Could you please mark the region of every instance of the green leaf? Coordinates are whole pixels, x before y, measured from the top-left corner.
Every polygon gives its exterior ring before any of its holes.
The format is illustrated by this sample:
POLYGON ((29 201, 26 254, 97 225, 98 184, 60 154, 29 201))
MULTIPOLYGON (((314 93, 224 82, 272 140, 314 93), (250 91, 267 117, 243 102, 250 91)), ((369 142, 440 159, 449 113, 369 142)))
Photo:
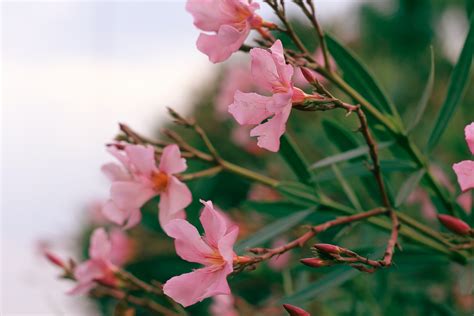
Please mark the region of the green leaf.
POLYGON ((292 295, 288 296, 284 298, 279 302, 282 304, 298 304, 303 303, 310 300, 314 300, 318 295, 323 294, 335 287, 337 287, 360 274, 361 273, 353 268, 347 267, 337 267, 314 282, 310 284, 306 287, 296 292, 292 295))
POLYGON ((466 38, 465 43, 457 63, 454 68, 451 76, 449 85, 445 100, 441 108, 426 147, 427 152, 431 151, 436 146, 460 102, 468 84, 471 65, 474 52, 474 14, 470 20, 470 27, 469 32, 466 38))
POLYGON ((298 211, 302 211, 302 206, 291 203, 284 201, 246 201, 242 204, 242 208, 256 211, 260 213, 267 214, 271 216, 276 218, 283 217, 298 211))
MULTIPOLYGON (((364 156, 369 152, 369 148, 365 145, 331 156, 320 160, 312 164, 309 168, 312 170, 332 165, 341 162, 348 161, 352 159, 364 156)), ((378 148, 381 149, 389 147, 395 143, 394 141, 390 141, 386 142, 383 142, 379 144, 378 148)))
POLYGON ((413 111, 413 115, 411 119, 407 125, 407 133, 413 130, 419 122, 422 116, 425 111, 427 105, 433 90, 435 74, 434 51, 432 45, 430 48, 430 70, 427 82, 422 95, 418 103, 417 107, 413 111))
POLYGON ((279 152, 292 170, 301 182, 307 184, 311 184, 312 180, 311 179, 312 175, 308 170, 308 165, 302 153, 288 133, 285 133, 281 138, 281 143, 279 152))
POLYGON ((349 200, 356 210, 360 211, 364 210, 363 209, 358 199, 356 194, 353 190, 349 184, 345 179, 340 172, 338 167, 335 164, 331 165, 331 166, 334 173, 349 200))
POLYGON ((336 145, 339 150, 344 151, 358 147, 359 143, 353 132, 349 132, 348 129, 335 121, 331 120, 323 120, 322 123, 323 128, 329 140, 335 145, 336 145))
POLYGON ((422 169, 418 171, 409 176, 405 182, 404 181, 399 191, 395 200, 395 207, 398 207, 397 208, 403 204, 411 193, 415 190, 425 173, 425 169, 422 169))
POLYGON ((298 224, 306 218, 310 213, 314 211, 314 207, 306 210, 295 213, 275 221, 264 227, 260 230, 246 239, 239 242, 235 247, 235 250, 238 254, 246 250, 244 249, 260 246, 264 243, 285 232, 298 224))
POLYGON ((361 60, 350 50, 346 48, 334 38, 326 33, 326 39, 329 51, 342 71, 344 79, 368 101, 373 104, 376 108, 385 113, 390 113, 398 117, 396 108, 386 95, 371 73, 361 60))
POLYGON ((276 190, 289 200, 291 202, 297 205, 304 206, 315 206, 319 204, 319 200, 315 193, 311 188, 300 183, 294 182, 281 181, 277 186, 276 190))

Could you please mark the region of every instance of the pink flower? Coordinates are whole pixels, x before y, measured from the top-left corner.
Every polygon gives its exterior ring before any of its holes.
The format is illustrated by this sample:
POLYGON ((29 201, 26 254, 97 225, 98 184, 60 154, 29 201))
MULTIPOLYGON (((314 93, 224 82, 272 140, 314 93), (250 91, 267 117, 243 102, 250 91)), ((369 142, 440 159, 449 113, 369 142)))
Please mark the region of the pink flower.
POLYGON ((103 165, 102 170, 112 181, 110 200, 104 205, 103 212, 111 221, 119 225, 124 225, 126 229, 132 227, 140 222, 141 218, 140 208, 150 199, 155 196, 160 195, 159 210, 159 220, 162 228, 171 220, 185 217, 184 208, 188 206, 192 200, 191 193, 186 185, 173 175, 184 171, 187 167, 185 159, 181 157, 179 147, 175 145, 169 145, 164 148, 158 167, 156 165, 154 148, 150 146, 132 145, 127 144, 122 151, 112 146, 108 151, 120 161, 126 170, 113 163, 103 165))
POLYGON ((228 58, 241 47, 250 32, 251 28, 260 29, 264 24, 263 19, 254 12, 259 9, 259 5, 249 0, 187 0, 186 9, 194 17, 194 25, 201 30, 212 34, 201 33, 197 41, 197 48, 202 52, 208 56, 210 61, 214 63, 222 62, 228 58))
MULTIPOLYGON (((299 67, 295 69, 294 79, 295 85, 301 88, 306 88, 309 84, 308 80, 304 76, 300 67, 299 67)), ((325 77, 318 73, 312 70, 308 69, 307 70, 311 76, 317 80, 322 84, 324 84, 328 81, 325 77)), ((320 48, 318 48, 316 52, 313 56, 317 63, 321 65, 324 65, 324 57, 322 52, 320 48)), ((329 61, 331 69, 335 69, 336 65, 334 59, 330 58, 329 61)))
MULTIPOLYGON (((462 191, 466 191, 470 189, 474 189, 474 161, 470 160, 465 160, 460 162, 453 165, 453 169, 457 175, 457 179, 462 191)), ((465 127, 465 138, 469 148, 472 154, 474 154, 474 122, 465 127)))
POLYGON ((111 243, 104 229, 102 228, 97 228, 93 233, 91 239, 89 250, 90 259, 77 266, 74 270, 74 277, 76 278, 77 284, 73 289, 69 291, 69 294, 85 294, 95 286, 96 282, 112 287, 117 285, 118 281, 115 275, 117 268, 110 260, 112 248, 111 243))
POLYGON ((216 110, 217 118, 222 119, 226 119, 229 117, 228 110, 228 106, 233 102, 235 91, 240 90, 246 92, 250 91, 253 85, 252 84, 250 69, 240 64, 236 64, 238 65, 233 65, 229 68, 225 70, 223 79, 220 85, 219 92, 215 100, 216 104, 216 110))
POLYGON ((132 259, 135 249, 134 241, 122 230, 117 228, 115 228, 110 231, 111 252, 110 256, 110 260, 114 265, 118 266, 122 266, 128 262, 132 259))
POLYGON ((213 297, 213 302, 210 307, 210 314, 213 316, 239 316, 239 314, 234 305, 234 297, 231 295, 217 295, 213 297))
MULTIPOLYGON (((274 257, 268 261, 268 264, 270 268, 276 271, 280 271, 287 267, 290 261, 291 257, 291 253, 289 251, 277 256, 274 257)), ((284 238, 280 238, 275 240, 272 244, 272 248, 274 248, 282 246, 288 243, 288 240, 284 238)))
POLYGON ((470 214, 472 209, 473 204, 472 193, 471 194, 470 190, 459 195, 456 200, 459 205, 465 210, 467 214, 470 214))
POLYGON ((205 202, 201 200, 204 206, 200 219, 205 233, 202 238, 195 227, 185 220, 181 219, 174 220, 167 224, 166 229, 169 236, 175 239, 175 245, 177 254, 186 261, 195 262, 204 265, 204 267, 189 273, 174 277, 167 281, 164 285, 163 289, 165 294, 184 306, 189 306, 209 297, 222 294, 230 296, 231 292, 226 278, 233 270, 233 260, 234 256, 233 247, 239 231, 237 226, 229 224, 227 220, 217 211, 215 210, 211 201, 205 202))
POLYGON ((251 70, 253 78, 258 87, 267 92, 272 93, 272 96, 264 96, 254 93, 244 93, 238 90, 234 96, 234 102, 229 107, 229 111, 240 125, 259 125, 251 130, 250 136, 258 136, 258 146, 274 152, 279 150, 280 142, 280 138, 285 131, 287 122, 293 103, 302 103, 308 96, 300 89, 293 86, 292 79, 294 69, 292 66, 285 63, 283 48, 281 41, 277 40, 269 50, 258 48, 251 49, 250 54, 252 59, 251 70), (268 119, 265 123, 261 122, 268 119))

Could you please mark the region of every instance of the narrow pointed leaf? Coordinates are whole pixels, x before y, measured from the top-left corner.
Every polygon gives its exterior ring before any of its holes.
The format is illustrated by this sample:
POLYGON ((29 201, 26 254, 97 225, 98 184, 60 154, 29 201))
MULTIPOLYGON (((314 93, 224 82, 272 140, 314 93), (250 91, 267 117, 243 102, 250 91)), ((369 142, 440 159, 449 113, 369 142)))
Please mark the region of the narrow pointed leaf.
POLYGON ((434 52, 433 47, 430 47, 430 71, 427 82, 422 95, 418 103, 417 107, 413 111, 413 115, 409 123, 407 123, 407 131, 408 133, 412 131, 420 121, 422 116, 424 113, 429 100, 433 90, 435 74, 434 52))
POLYGON ((306 184, 310 184, 312 175, 308 170, 308 165, 302 153, 293 140, 286 132, 281 138, 281 144, 279 152, 284 159, 300 181, 306 184))
POLYGON ((333 171, 336 177, 344 191, 344 192, 351 203, 354 207, 356 209, 361 212, 363 209, 358 199, 356 194, 353 190, 349 184, 345 179, 340 172, 338 167, 334 164, 332 165, 331 166, 333 171))
POLYGON ((395 200, 395 207, 398 207, 397 208, 403 204, 411 193, 415 190, 419 183, 425 173, 425 172, 424 168, 412 174, 402 185, 399 191, 395 200))
POLYGON ((439 141, 443 133, 446 129, 466 90, 470 78, 469 77, 474 51, 474 16, 472 16, 470 20, 470 27, 462 50, 457 63, 454 68, 451 76, 445 100, 440 110, 426 147, 427 152, 431 151, 439 141))
POLYGON ((295 213, 275 221, 268 225, 264 227, 260 230, 246 239, 241 241, 236 245, 235 250, 238 253, 245 251, 245 249, 263 245, 264 243, 285 232, 302 222, 310 213, 314 211, 314 207, 306 210, 295 213))
POLYGON ((371 73, 361 60, 355 54, 355 53, 346 48, 334 38, 326 33, 326 38, 329 50, 339 67, 343 72, 343 76, 346 81, 365 98, 377 108, 384 113, 390 113, 398 116, 397 112, 395 107, 386 95, 371 73))

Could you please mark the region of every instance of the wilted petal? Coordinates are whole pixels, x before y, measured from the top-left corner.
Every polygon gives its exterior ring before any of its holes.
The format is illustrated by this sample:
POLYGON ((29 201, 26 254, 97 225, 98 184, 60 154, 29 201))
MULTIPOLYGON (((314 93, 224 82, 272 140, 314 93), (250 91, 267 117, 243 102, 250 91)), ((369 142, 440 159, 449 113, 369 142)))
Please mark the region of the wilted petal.
POLYGON ((111 198, 115 203, 118 207, 126 209, 132 209, 139 208, 152 197, 156 195, 156 193, 151 187, 139 182, 121 181, 113 182, 110 190, 111 198))
POLYGON ((177 177, 170 176, 168 181, 168 185, 165 191, 160 194, 159 211, 169 213, 165 217, 171 216, 172 214, 182 210, 188 206, 192 201, 192 195, 188 187, 183 183, 176 178, 177 177))
POLYGON ((222 25, 219 29, 217 33, 212 35, 201 33, 197 41, 197 46, 198 50, 207 55, 212 63, 216 63, 224 61, 240 48, 250 31, 250 27, 248 25, 240 31, 234 27, 229 25, 222 25))
POLYGON ((275 115, 271 119, 264 123, 258 126, 251 130, 251 136, 258 136, 258 141, 257 145, 270 151, 275 152, 279 151, 280 141, 280 137, 284 134, 286 127, 286 123, 288 119, 291 109, 291 104, 289 107, 285 108, 282 112, 275 115))
POLYGON ((207 263, 206 258, 214 252, 203 240, 195 227, 185 220, 179 219, 175 219, 168 223, 165 228, 166 233, 171 237, 175 239, 175 243, 176 253, 185 260, 198 263, 205 264, 207 263))
POLYGON ((125 151, 130 161, 133 165, 137 171, 144 175, 150 175, 156 169, 155 154, 154 148, 152 146, 134 145, 128 145, 125 147, 125 151))
POLYGON ((457 176, 457 179, 462 191, 465 191, 470 189, 474 189, 474 161, 473 161, 465 160, 467 161, 462 161, 453 165, 453 168, 457 176))
POLYGON ((185 307, 192 305, 206 298, 216 295, 223 294, 228 295, 231 293, 226 279, 227 273, 223 270, 216 271, 209 268, 202 268, 189 273, 184 274, 172 278, 165 283, 163 289, 164 293, 171 298, 185 307))
POLYGON ((172 144, 165 147, 162 154, 159 165, 159 170, 160 170, 168 174, 180 173, 186 170, 187 168, 186 160, 181 157, 181 153, 179 148, 176 144, 172 144))
POLYGON ((472 122, 472 123, 466 126, 465 129, 465 138, 469 148, 472 154, 474 155, 474 122, 472 122))
POLYGON ((110 256, 111 248, 111 244, 109 240, 108 236, 104 228, 98 228, 92 233, 91 237, 89 249, 89 254, 92 259, 106 259, 110 256))
POLYGON ((272 98, 264 96, 254 93, 244 93, 240 91, 236 91, 234 97, 234 101, 229 107, 229 113, 232 114, 235 119, 239 124, 243 125, 252 124, 252 125, 261 123, 265 119, 272 114, 267 110, 267 104, 272 102, 272 98))

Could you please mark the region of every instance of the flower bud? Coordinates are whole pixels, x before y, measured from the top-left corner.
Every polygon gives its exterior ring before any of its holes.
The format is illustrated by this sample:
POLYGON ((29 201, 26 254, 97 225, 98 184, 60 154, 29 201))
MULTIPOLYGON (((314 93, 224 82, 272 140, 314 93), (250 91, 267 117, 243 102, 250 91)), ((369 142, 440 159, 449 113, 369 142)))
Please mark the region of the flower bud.
POLYGON ((340 254, 341 252, 341 248, 335 245, 323 243, 318 243, 320 244, 315 244, 313 247, 319 251, 324 253, 331 254, 340 254))
POLYGON ((328 266, 332 265, 332 262, 318 258, 305 258, 300 260, 301 263, 307 266, 317 268, 321 267, 328 266))
POLYGON ((301 72, 304 77, 309 83, 316 82, 317 80, 314 72, 305 67, 300 67, 301 72))
POLYGON ((444 226, 451 231, 457 234, 462 235, 468 235, 471 233, 471 229, 469 225, 463 221, 455 217, 448 215, 440 214, 442 215, 438 215, 438 219, 441 223, 444 226))
POLYGON ((65 263, 56 255, 47 250, 44 250, 44 254, 48 261, 49 261, 53 264, 59 267, 64 268, 66 267, 65 263))
POLYGON ((283 306, 290 316, 310 316, 310 314, 304 310, 298 307, 288 304, 283 304, 283 306))

